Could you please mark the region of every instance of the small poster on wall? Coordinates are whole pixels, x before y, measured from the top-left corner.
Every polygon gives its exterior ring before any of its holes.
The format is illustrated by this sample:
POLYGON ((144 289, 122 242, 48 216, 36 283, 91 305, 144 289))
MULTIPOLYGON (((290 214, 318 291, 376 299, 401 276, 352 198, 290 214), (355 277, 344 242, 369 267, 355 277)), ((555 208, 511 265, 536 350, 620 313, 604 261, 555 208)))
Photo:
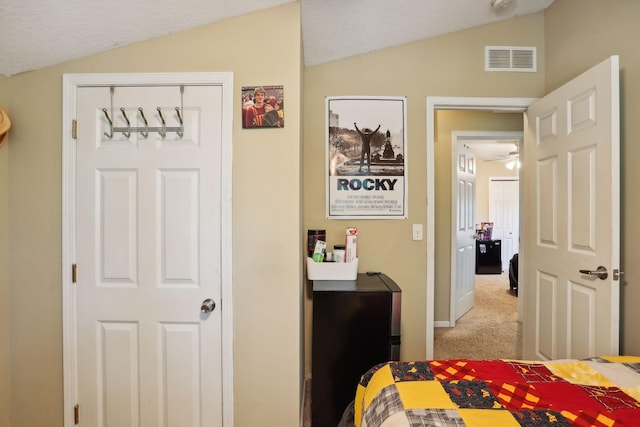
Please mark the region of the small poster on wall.
POLYGON ((278 86, 247 86, 242 88, 242 127, 247 129, 256 128, 280 128, 284 127, 284 90, 282 85, 278 86))
POLYGON ((407 219, 407 160, 406 111, 406 97, 372 97, 368 96, 350 97, 326 97, 326 174, 326 196, 327 218, 332 219, 407 219))

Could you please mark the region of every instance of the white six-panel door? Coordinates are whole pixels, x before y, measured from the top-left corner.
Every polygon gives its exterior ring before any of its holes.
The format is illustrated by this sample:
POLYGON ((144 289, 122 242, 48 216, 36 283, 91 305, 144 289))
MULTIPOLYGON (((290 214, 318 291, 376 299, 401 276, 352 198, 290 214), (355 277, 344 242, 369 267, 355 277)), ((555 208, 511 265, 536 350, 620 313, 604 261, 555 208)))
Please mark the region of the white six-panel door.
POLYGON ((526 197, 523 228, 525 233, 525 303, 523 357, 536 359, 579 358, 618 353, 619 327, 619 281, 615 275, 619 265, 619 217, 620 213, 619 160, 619 74, 618 57, 614 56, 589 70, 532 105, 525 116, 526 128, 524 158, 526 197), (600 266, 608 271, 607 278, 587 274, 600 266))
POLYGON ((496 240, 501 240, 501 248, 502 270, 508 272, 509 266, 509 262, 513 255, 519 251, 519 183, 518 178, 491 178, 489 192, 489 221, 494 223, 493 233, 492 237, 496 240))
POLYGON ((95 427, 198 427, 222 425, 221 316, 220 304, 221 276, 220 182, 222 95, 221 86, 185 86, 182 99, 179 85, 166 87, 116 87, 112 96, 109 87, 80 87, 77 92, 78 135, 77 140, 77 354, 80 425, 95 427), (140 133, 105 135, 110 129, 102 108, 107 109, 115 127, 128 127, 121 106, 133 127, 145 127, 139 107, 143 109, 149 127, 163 127, 157 107, 161 108, 167 127, 180 125, 175 107, 181 107, 185 134, 151 132, 145 137, 140 133), (201 305, 209 297, 219 305, 209 314, 201 313, 201 305))
POLYGON ((456 186, 453 212, 456 212, 455 226, 456 246, 456 256, 451 258, 456 260, 452 277, 455 287, 455 303, 453 307, 455 315, 453 321, 457 320, 474 306, 475 300, 475 241, 474 237, 475 231, 476 187, 476 163, 475 152, 468 146, 462 142, 457 142, 454 154, 455 187, 456 186))

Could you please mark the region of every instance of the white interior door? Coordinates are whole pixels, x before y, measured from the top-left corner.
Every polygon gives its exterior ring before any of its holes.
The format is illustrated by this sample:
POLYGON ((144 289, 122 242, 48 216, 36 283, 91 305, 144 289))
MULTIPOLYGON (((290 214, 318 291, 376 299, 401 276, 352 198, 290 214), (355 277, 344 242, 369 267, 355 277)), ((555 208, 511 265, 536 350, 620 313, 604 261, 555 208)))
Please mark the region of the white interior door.
POLYGON ((619 57, 613 56, 533 104, 525 115, 526 140, 524 145, 525 191, 525 235, 524 282, 525 303, 523 353, 524 358, 547 359, 571 357, 579 358, 619 353, 619 282, 616 272, 619 267, 619 219, 620 215, 619 160, 619 57), (579 272, 596 270, 600 266, 607 269, 609 275, 600 277, 579 272))
POLYGON ((222 86, 185 86, 183 102, 179 86, 164 87, 116 87, 112 97, 109 87, 82 87, 77 90, 77 260, 78 268, 77 299, 77 337, 78 397, 80 425, 95 427, 186 427, 222 426, 221 320, 221 190, 222 86), (129 137, 117 131, 111 139, 104 134, 110 130, 103 110, 106 106, 115 127, 128 127, 121 106, 133 127, 145 128, 140 106, 151 128, 161 129, 147 134, 133 131, 129 137), (183 104, 184 135, 169 130, 162 136, 163 118, 167 127, 177 127, 180 121, 175 109, 183 104), (201 305, 206 298, 215 301, 219 306, 209 314, 201 313, 201 305), (162 119, 156 108, 161 107, 162 119))
POLYGON ((508 271, 508 264, 513 255, 519 251, 519 182, 517 178, 491 178, 489 189, 489 221, 494 223, 492 238, 495 240, 501 240, 501 249, 502 271, 508 271))
POLYGON ((455 289, 453 312, 455 313, 454 321, 458 319, 474 306, 475 296, 475 241, 473 237, 475 233, 476 187, 476 166, 475 152, 468 146, 462 142, 456 142, 454 157, 455 179, 454 188, 454 206, 452 210, 456 216, 454 220, 455 228, 455 255, 452 264, 452 289, 455 289))

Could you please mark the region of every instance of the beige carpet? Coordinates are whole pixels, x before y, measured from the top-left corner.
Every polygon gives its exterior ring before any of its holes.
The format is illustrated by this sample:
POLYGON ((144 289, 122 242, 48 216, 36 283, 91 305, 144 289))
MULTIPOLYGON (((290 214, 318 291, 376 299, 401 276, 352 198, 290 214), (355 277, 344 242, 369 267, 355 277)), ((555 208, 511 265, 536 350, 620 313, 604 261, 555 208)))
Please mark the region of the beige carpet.
POLYGON ((507 273, 499 275, 476 275, 475 290, 475 306, 458 320, 454 328, 435 328, 434 335, 434 359, 443 359, 466 358, 473 359, 495 359, 504 358, 517 359, 521 358, 521 330, 517 313, 517 297, 514 292, 510 291, 507 273))

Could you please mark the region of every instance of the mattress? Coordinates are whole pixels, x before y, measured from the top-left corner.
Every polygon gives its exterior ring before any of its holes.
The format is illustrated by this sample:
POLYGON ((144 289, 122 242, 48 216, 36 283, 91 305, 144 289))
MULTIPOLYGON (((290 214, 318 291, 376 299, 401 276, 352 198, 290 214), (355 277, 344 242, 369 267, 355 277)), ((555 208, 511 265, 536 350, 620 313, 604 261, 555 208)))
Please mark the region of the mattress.
POLYGON ((363 375, 357 388, 354 404, 354 423, 359 427, 442 426, 493 427, 542 426, 640 426, 640 357, 617 356, 578 360, 529 361, 517 360, 441 360, 406 362, 389 362, 375 366, 363 375))

